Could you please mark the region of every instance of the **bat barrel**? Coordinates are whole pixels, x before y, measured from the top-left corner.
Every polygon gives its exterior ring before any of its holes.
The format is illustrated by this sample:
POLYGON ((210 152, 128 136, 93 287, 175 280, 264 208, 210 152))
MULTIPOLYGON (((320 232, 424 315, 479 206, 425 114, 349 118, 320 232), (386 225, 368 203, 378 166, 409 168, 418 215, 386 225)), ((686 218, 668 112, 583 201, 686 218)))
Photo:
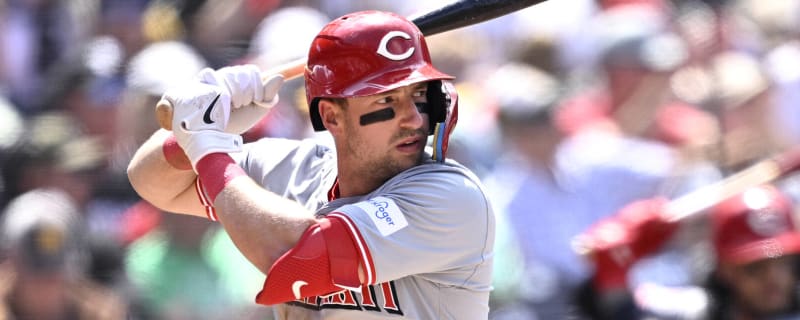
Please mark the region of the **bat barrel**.
POLYGON ((545 1, 547 0, 475 0, 471 1, 458 1, 409 19, 427 36, 432 35, 475 24, 502 16, 545 1))

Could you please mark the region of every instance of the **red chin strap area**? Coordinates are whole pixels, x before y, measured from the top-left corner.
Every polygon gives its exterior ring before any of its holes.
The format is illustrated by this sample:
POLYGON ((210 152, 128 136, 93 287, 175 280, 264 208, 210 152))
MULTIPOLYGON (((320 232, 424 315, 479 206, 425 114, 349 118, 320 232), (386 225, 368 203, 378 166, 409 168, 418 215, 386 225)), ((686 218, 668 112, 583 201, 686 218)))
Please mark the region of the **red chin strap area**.
POLYGON ((340 218, 323 218, 316 224, 309 227, 294 247, 278 259, 269 270, 262 291, 255 297, 258 304, 271 305, 288 302, 306 297, 326 295, 346 289, 359 291, 361 287, 358 272, 360 257, 353 236, 340 218))

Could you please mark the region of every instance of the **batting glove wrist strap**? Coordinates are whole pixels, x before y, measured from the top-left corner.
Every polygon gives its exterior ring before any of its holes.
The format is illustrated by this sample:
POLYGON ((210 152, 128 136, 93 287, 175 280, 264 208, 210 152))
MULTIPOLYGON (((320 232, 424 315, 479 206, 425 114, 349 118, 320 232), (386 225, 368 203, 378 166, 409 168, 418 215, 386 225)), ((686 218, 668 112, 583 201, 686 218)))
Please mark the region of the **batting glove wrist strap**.
POLYGON ((208 217, 213 221, 217 221, 216 212, 212 207, 220 192, 233 180, 238 177, 247 175, 244 171, 228 154, 220 153, 212 153, 202 158, 198 163, 196 168, 198 172, 197 189, 201 202, 206 208, 208 217))
POLYGON ((199 173, 197 165, 200 160, 207 155, 214 153, 229 153, 240 152, 242 149, 242 137, 238 135, 212 130, 205 130, 201 131, 183 131, 181 135, 177 135, 178 141, 189 159, 195 172, 199 173))

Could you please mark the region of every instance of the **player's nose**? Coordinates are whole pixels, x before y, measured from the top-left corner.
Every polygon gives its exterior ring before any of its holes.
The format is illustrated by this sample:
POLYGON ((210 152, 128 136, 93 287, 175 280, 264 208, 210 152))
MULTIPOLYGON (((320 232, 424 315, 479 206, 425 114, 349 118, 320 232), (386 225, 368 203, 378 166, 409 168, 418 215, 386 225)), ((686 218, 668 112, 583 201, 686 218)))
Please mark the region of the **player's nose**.
POLYGON ((402 106, 399 111, 400 124, 403 128, 408 129, 419 129, 424 123, 424 113, 421 112, 415 103, 414 99, 411 97, 403 99, 402 106))

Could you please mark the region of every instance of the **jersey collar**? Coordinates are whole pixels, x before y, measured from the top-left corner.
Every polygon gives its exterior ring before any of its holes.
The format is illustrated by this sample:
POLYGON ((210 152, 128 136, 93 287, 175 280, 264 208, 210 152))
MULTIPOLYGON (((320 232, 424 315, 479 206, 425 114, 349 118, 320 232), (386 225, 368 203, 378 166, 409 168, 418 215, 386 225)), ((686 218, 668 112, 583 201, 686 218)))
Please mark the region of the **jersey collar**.
POLYGON ((338 176, 330 189, 329 190, 327 195, 328 199, 329 202, 338 199, 340 196, 339 183, 338 176))

